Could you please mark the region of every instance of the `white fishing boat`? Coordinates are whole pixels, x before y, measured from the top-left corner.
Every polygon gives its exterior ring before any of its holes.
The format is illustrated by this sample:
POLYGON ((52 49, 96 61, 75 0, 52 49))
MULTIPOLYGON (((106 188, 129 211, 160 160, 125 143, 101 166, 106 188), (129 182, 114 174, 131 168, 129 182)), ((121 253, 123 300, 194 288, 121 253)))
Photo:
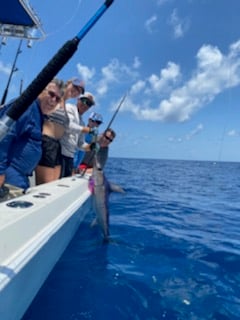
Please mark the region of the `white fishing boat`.
MULTIPOLYGON (((88 186, 88 175, 82 177, 75 176, 63 179, 43 185, 32 187, 27 194, 0 203, 0 320, 17 320, 21 318, 33 299, 74 235, 85 216, 91 209, 91 196, 88 186)), ((113 0, 106 0, 103 4, 79 32, 60 49, 19 97, 13 102, 12 106, 0 120, 0 141, 4 138, 16 120, 26 111, 26 107, 32 103, 49 82, 61 69, 76 51, 79 43, 113 2, 113 0)), ((2 38, 1 44, 6 44, 7 37, 14 37, 27 40, 30 47, 32 41, 44 36, 40 21, 26 0, 12 0, 6 1, 0 0, 1 7, 0 16, 0 34, 2 38), (40 33, 39 37, 35 37, 35 31, 40 33)), ((18 49, 2 100, 2 105, 6 98, 11 77, 15 69, 15 63, 19 51, 18 49)))
POLYGON ((9 320, 16 320, 21 318, 47 277, 73 237, 87 213, 91 210, 91 201, 90 192, 88 188, 88 177, 75 176, 30 188, 28 193, 16 198, 0 203, 0 319, 9 320))

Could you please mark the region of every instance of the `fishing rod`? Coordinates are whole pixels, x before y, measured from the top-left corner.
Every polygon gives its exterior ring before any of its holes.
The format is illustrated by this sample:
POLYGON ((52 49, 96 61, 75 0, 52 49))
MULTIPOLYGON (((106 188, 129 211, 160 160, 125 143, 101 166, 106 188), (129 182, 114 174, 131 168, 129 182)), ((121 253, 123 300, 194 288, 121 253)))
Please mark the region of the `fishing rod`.
MULTIPOLYGON (((126 93, 122 98, 112 117, 107 127, 104 131, 105 132, 110 128, 113 122, 123 103, 126 98, 128 93, 126 93)), ((93 159, 93 157, 96 156, 97 151, 94 151, 88 161, 87 166, 93 159)), ((85 174, 88 168, 86 165, 86 167, 82 170, 81 175, 82 178, 85 174)), ((95 135, 95 141, 92 142, 95 143, 96 143, 96 138, 97 138, 95 135)))
POLYGON ((6 114, 0 121, 0 141, 3 139, 14 123, 23 114, 36 98, 45 88, 48 84, 71 58, 77 49, 80 42, 84 37, 100 18, 110 6, 114 0, 106 0, 105 2, 90 19, 80 31, 73 39, 67 41, 59 50, 37 76, 32 82, 24 91, 19 98, 15 100, 6 114))
POLYGON ((126 91, 126 93, 122 98, 119 104, 112 117, 106 129, 105 128, 105 132, 111 127, 112 123, 114 120, 116 116, 120 109, 120 108, 125 100, 127 96, 128 93, 126 91))

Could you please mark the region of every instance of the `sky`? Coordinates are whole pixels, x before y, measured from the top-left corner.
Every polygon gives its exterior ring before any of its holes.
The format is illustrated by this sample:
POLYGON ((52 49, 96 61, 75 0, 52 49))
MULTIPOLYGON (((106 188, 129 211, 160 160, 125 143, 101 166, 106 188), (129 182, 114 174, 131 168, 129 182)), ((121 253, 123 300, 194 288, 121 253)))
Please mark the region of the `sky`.
MULTIPOLYGON (((75 54, 56 76, 64 80, 77 76, 85 81, 86 89, 95 95, 96 105, 90 110, 102 113, 104 120, 99 131, 107 127, 119 105, 122 98, 126 97, 111 126, 118 134, 110 149, 110 157, 194 160, 225 161, 240 162, 240 33, 239 22, 240 0, 115 0, 100 19, 81 41, 75 54)), ((34 42, 32 48, 27 48, 27 41, 23 42, 16 64, 17 68, 9 85, 8 99, 15 97, 19 94, 21 86, 24 90, 65 42, 75 37, 88 21, 105 2, 100 0, 53 0, 49 1, 29 0, 29 4, 40 19, 45 35, 42 39, 34 42)), ((0 46, 0 93, 5 89, 20 39, 9 38, 6 45, 0 46)), ((87 122, 88 112, 83 118, 87 122)))

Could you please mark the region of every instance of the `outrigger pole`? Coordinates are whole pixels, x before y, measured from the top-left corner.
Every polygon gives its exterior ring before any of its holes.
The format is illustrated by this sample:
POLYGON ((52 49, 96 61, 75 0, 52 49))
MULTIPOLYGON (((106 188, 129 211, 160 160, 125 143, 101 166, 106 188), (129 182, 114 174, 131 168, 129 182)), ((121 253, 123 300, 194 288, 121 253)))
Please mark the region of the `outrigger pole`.
POLYGON ((14 72, 17 71, 16 64, 18 56, 22 51, 21 52, 22 39, 21 39, 15 56, 13 64, 11 70, 6 87, 4 91, 4 93, 1 100, 1 105, 3 105, 5 103, 7 96, 12 77, 14 72))
POLYGON ((106 0, 105 2, 98 10, 94 15, 73 39, 66 42, 42 70, 32 82, 24 91, 19 98, 14 101, 11 107, 7 112, 5 116, 0 120, 0 141, 4 138, 8 131, 17 119, 23 114, 36 98, 43 90, 47 85, 70 59, 73 55, 77 49, 79 43, 110 6, 114 0, 106 0))

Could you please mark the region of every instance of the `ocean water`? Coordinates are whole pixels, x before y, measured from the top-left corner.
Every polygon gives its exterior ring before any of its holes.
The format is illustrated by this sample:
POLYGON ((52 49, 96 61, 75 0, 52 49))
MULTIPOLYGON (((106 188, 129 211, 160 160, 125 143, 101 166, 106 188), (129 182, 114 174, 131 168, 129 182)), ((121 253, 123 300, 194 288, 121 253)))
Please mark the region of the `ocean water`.
POLYGON ((87 216, 77 233, 27 311, 22 320, 54 320, 90 320, 155 320, 159 319, 180 320, 203 320, 207 319, 230 320, 240 319, 240 163, 153 160, 123 159, 110 158, 105 171, 108 180, 119 184, 126 190, 125 194, 111 194, 109 201, 111 243, 102 244, 99 228, 89 228, 94 215, 87 216))

